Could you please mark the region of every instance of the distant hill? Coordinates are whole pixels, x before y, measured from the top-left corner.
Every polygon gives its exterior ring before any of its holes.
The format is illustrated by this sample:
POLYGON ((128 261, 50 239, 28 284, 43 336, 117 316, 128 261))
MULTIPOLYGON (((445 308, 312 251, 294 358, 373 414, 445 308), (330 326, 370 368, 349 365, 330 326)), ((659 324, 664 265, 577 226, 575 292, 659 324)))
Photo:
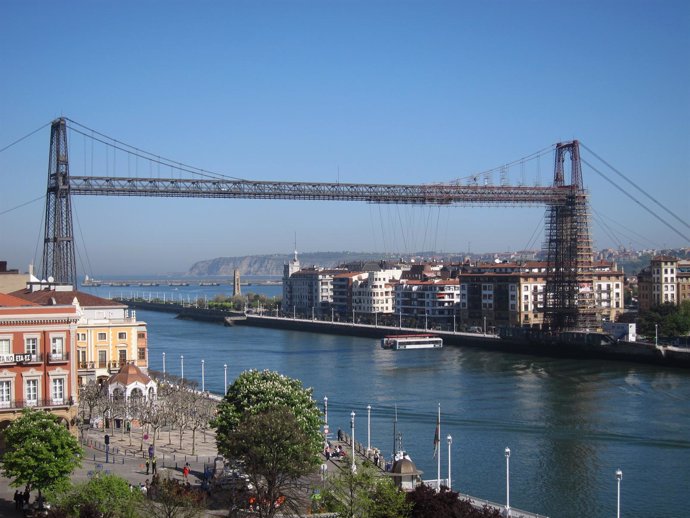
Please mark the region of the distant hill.
MULTIPOLYGON (((240 275, 268 275, 281 276, 283 272, 283 265, 293 258, 293 254, 275 254, 271 255, 257 255, 234 257, 222 257, 196 262, 188 272, 189 276, 232 276, 235 269, 239 269, 240 275)), ((401 255, 396 255, 377 253, 351 252, 307 252, 297 254, 302 267, 308 267, 313 265, 327 268, 350 262, 360 261, 390 259, 399 259, 401 255)))

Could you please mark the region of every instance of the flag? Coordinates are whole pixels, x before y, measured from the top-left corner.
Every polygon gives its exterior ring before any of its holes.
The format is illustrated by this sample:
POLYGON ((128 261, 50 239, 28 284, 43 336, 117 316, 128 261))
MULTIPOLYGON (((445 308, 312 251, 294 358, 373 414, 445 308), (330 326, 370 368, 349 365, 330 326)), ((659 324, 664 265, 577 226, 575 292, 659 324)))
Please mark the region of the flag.
POLYGON ((439 454, 440 440, 440 411, 439 414, 437 418, 437 422, 435 431, 434 440, 434 459, 439 454))

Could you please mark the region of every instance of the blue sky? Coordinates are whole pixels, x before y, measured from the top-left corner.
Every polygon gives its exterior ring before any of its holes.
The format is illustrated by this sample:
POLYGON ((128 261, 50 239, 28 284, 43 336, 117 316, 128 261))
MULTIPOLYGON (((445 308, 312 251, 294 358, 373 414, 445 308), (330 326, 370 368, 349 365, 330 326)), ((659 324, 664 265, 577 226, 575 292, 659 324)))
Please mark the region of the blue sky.
MULTIPOLYGON (((446 182, 497 167, 563 140, 577 138, 688 223, 690 213, 690 1, 443 1, 87 2, 5 1, 0 4, 0 149, 61 115, 129 144, 204 169, 246 179, 380 183, 446 182)), ((464 251, 513 250, 542 245, 544 208, 409 207, 368 205, 364 203, 75 197, 73 203, 80 268, 96 274, 186 271, 194 261, 223 256, 291 252, 295 237, 301 251, 464 251)), ((44 200, 25 204, 45 194, 50 128, 46 128, 0 154, 0 258, 21 269, 40 258, 44 200)), ((623 245, 637 247, 689 246, 687 241, 644 211, 585 165, 584 181, 591 194, 593 236, 596 248, 623 245)), ((104 175, 112 163, 90 158, 89 146, 80 135, 70 133, 70 173, 104 175)), ((549 157, 510 170, 511 181, 550 183, 553 159, 549 157)), ((621 183, 608 169, 583 150, 583 158, 621 183)), ((687 236, 690 230, 655 208, 657 212, 687 236)), ((118 174, 127 174, 125 157, 118 157, 118 174)))

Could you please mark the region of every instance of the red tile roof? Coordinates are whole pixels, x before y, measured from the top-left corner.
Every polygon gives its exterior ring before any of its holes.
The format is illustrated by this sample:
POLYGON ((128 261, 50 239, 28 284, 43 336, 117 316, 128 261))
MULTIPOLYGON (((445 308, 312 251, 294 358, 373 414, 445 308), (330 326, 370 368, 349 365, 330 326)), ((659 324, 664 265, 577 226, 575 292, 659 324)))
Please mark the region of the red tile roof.
POLYGON ((113 301, 75 290, 65 291, 46 289, 32 292, 26 289, 11 292, 12 296, 32 302, 38 305, 71 305, 76 297, 81 307, 124 307, 124 305, 113 301))
POLYGON ((17 297, 12 295, 0 293, 0 306, 7 307, 18 307, 35 306, 39 305, 32 302, 22 298, 17 297))

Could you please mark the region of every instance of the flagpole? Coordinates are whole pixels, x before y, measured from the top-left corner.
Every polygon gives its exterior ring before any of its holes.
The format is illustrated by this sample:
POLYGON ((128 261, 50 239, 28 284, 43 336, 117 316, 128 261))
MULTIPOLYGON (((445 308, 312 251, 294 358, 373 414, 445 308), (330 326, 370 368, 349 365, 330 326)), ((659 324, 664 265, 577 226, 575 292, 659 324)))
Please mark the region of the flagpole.
POLYGON ((437 435, 438 439, 437 452, 437 491, 440 491, 441 464, 440 443, 441 432, 440 429, 440 401, 438 404, 437 431, 437 435))

